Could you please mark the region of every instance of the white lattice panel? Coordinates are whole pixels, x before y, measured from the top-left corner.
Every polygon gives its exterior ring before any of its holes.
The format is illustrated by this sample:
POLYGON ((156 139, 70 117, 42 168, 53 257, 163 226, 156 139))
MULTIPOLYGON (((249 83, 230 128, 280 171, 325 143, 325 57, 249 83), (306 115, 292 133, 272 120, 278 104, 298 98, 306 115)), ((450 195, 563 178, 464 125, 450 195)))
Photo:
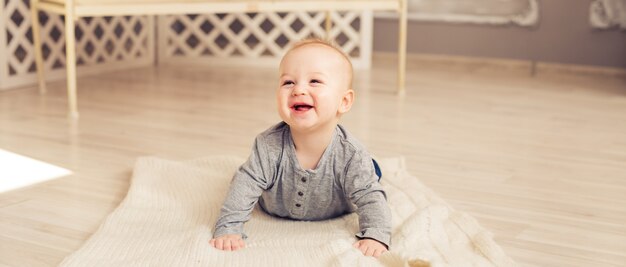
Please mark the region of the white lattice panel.
MULTIPOLYGON (((108 17, 84 18, 77 21, 76 26, 76 39, 78 72, 81 74, 97 72, 149 64, 153 61, 153 30, 154 25, 152 17, 142 16, 127 16, 125 17, 108 17)), ((36 74, 33 45, 29 0, 2 0, 0 17, 0 89, 25 85, 36 84, 36 74)), ((65 50, 64 21, 62 16, 41 11, 39 15, 41 24, 42 48, 46 73, 46 77, 50 80, 65 78, 65 50)))
MULTIPOLYGON (((215 64, 221 65, 230 64, 247 64, 275 66, 292 43, 309 36, 326 37, 325 23, 326 17, 326 12, 290 12, 288 13, 243 13, 164 16, 159 17, 158 29, 159 37, 158 53, 160 62, 215 64)), ((352 59, 355 68, 369 68, 371 61, 372 27, 372 13, 368 11, 360 12, 331 12, 332 26, 329 38, 335 40, 352 59)))

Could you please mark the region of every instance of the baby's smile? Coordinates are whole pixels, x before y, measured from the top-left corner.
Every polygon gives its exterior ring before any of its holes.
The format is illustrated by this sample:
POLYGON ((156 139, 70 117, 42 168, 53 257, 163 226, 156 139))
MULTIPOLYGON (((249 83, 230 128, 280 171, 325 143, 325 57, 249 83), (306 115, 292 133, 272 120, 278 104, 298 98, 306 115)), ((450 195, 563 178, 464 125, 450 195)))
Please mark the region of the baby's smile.
POLYGON ((294 103, 291 107, 291 109, 297 112, 305 112, 310 110, 314 108, 315 107, 311 105, 306 103, 294 103))

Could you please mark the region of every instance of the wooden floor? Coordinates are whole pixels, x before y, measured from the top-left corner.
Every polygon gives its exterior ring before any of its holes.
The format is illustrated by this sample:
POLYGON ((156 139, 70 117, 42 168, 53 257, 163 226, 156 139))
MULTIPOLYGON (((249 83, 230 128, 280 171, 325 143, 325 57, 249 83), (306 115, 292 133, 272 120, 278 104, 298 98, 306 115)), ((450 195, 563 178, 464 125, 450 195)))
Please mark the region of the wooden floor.
MULTIPOLYGON (((528 70, 518 67, 500 68, 482 64, 438 64, 410 58, 406 97, 395 96, 395 62, 393 58, 377 55, 372 70, 359 72, 355 83, 357 92, 356 106, 342 121, 378 157, 405 156, 410 171, 455 207, 472 215, 486 228, 494 232, 496 241, 522 266, 626 266, 626 81, 623 77, 556 73, 530 76, 528 70)), ((39 96, 35 87, 0 92, 0 148, 70 169, 75 175, 0 194, 0 266, 55 266, 94 232, 102 220, 125 196, 135 158, 153 154, 170 159, 184 159, 223 154, 246 156, 255 135, 279 120, 275 110, 274 90, 277 85, 275 69, 171 67, 162 66, 79 78, 79 96, 80 122, 72 123, 66 119, 66 102, 63 82, 49 83, 49 94, 39 96)))

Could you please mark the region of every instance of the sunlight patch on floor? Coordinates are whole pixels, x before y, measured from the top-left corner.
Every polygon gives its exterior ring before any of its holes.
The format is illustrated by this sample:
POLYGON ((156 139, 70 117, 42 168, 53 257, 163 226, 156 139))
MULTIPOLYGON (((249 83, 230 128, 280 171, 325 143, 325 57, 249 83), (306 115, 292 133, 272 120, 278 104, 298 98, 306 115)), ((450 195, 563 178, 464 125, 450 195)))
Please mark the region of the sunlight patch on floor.
POLYGON ((34 184, 72 174, 72 171, 47 163, 24 156, 0 149, 0 193, 34 184))

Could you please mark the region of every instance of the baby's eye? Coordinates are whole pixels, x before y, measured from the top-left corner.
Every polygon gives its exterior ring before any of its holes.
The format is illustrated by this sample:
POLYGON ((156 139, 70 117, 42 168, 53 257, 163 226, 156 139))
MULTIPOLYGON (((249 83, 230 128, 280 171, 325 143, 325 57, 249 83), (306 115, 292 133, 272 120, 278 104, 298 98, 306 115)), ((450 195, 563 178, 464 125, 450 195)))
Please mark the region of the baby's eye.
POLYGON ((294 84, 294 82, 290 80, 285 80, 282 85, 284 86, 285 85, 290 85, 294 84))
POLYGON ((317 79, 313 79, 309 82, 314 83, 323 83, 319 80, 317 79))

